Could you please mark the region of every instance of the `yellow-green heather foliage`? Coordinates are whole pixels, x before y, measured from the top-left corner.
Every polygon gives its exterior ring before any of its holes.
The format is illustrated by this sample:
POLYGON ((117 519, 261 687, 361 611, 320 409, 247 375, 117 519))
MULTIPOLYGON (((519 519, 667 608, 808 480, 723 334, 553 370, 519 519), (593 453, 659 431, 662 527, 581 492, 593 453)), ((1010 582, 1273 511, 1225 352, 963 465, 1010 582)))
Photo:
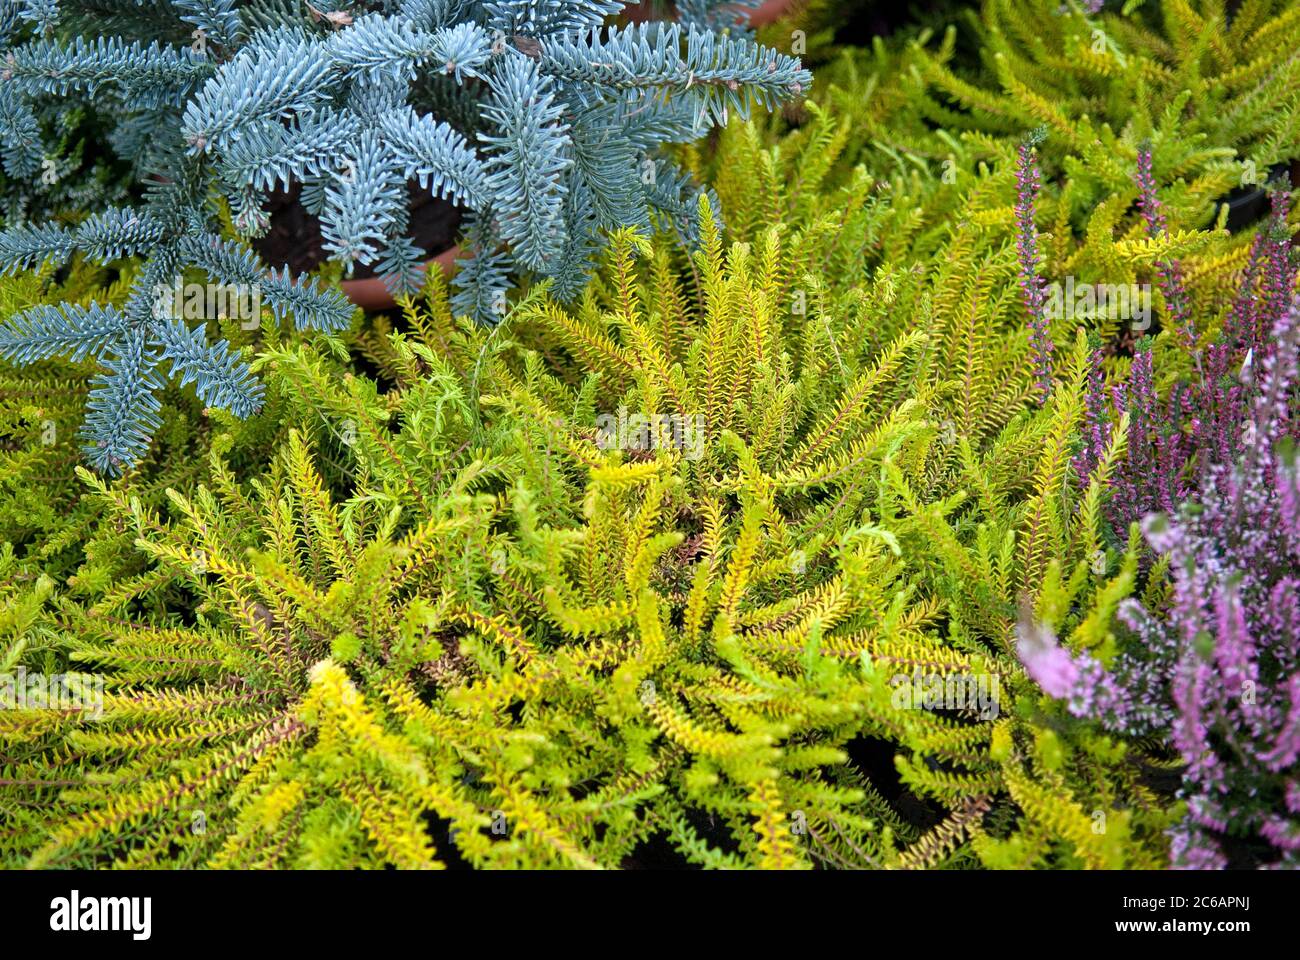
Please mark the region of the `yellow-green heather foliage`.
MULTIPOLYGON (((1049 128, 1038 157, 1051 176, 1036 205, 1045 279, 1151 283, 1158 262, 1179 259, 1201 338, 1216 334, 1252 240, 1225 232, 1216 201, 1237 184, 1244 157, 1266 167, 1293 134, 1294 102, 1267 95, 1260 116, 1240 114, 1253 87, 1286 81, 1295 65, 1276 52, 1300 22, 1271 3, 1244 3, 1225 33, 1220 2, 1164 4, 1164 20, 989 0, 977 24, 989 76, 958 76, 952 37, 843 55, 799 113, 726 128, 710 149, 683 148, 680 159, 711 181, 725 207, 727 235, 708 228, 694 251, 667 237, 617 233, 586 294, 568 308, 533 286, 495 329, 453 319, 440 276, 416 299, 339 340, 222 330, 251 353, 267 385, 266 412, 245 424, 203 415, 191 392, 169 387, 164 429, 150 461, 120 480, 68 476, 87 369, 50 366, 4 384, 32 399, 5 414, 3 535, 16 545, 0 553, 0 672, 83 673, 104 683, 97 711, 0 710, 0 861, 9 866, 620 867, 662 854, 704 867, 1157 867, 1167 862, 1165 829, 1179 814, 1150 785, 1171 760, 1162 747, 1104 736, 1039 691, 1016 657, 1016 622, 1029 617, 1105 663, 1116 649, 1111 617, 1127 595, 1159 609, 1167 591, 1162 567, 1139 564, 1138 532, 1110 539, 1101 513, 1110 470, 1125 454, 1123 420, 1086 488, 1070 468, 1084 405, 1088 331, 1117 342, 1127 334, 1117 317, 1065 316, 1052 320, 1055 386, 1036 400, 1016 249, 1016 145, 1031 126, 1049 128), (1135 210, 1134 159, 1148 141, 1170 233, 1152 240, 1135 210), (913 703, 913 680, 989 692, 991 703, 913 703), (677 427, 633 443, 646 419, 677 427), (39 484, 50 482, 58 508, 34 504, 39 484), (56 422, 56 443, 36 447, 44 419, 56 422)), ((3 309, 76 296, 43 278, 7 281, 3 309)), ((1156 306, 1163 377, 1184 368, 1156 306)), ((1125 375, 1125 350, 1108 351, 1108 376, 1125 375)))
POLYGON ((619 866, 659 841, 704 866, 1156 865, 1168 814, 1141 782, 1142 751, 1093 734, 1037 694, 1013 653, 1017 603, 1029 602, 1076 643, 1105 648, 1111 609, 1135 577, 1133 549, 1097 570, 1099 487, 1077 490, 1068 469, 1086 354, 1065 328, 1059 387, 1043 407, 1033 403, 1011 232, 1014 175, 999 167, 953 221, 940 182, 897 177, 887 200, 861 167, 836 186, 821 181, 838 153, 836 121, 821 118, 781 156, 758 148, 754 129, 720 147, 735 167, 772 162, 769 207, 734 229, 734 243, 707 231, 697 252, 623 232, 585 298, 568 310, 536 287, 495 330, 452 322, 441 283, 404 308, 400 332, 377 318, 355 340, 376 375, 353 374, 338 343, 266 345, 259 361, 276 409, 273 462, 262 476, 243 480, 229 465, 266 437, 217 436, 200 484, 151 507, 126 479, 109 484, 83 471, 90 501, 136 546, 142 569, 82 591, 25 579, 31 566, 11 563, 7 643, 45 652, 46 669, 84 670, 105 678, 101 712, 6 711, 0 788, 6 860, 37 865, 379 866, 619 866), (611 449, 599 425, 619 410, 703 420, 701 448, 611 449), (899 701, 896 677, 914 674, 995 684, 994 709, 920 709, 899 701), (892 743, 907 817, 853 757, 865 741, 892 743))
POLYGON ((1093 14, 1079 0, 984 0, 946 33, 937 50, 918 40, 911 91, 923 117, 951 131, 978 130, 986 134, 1019 136, 1024 129, 1045 123, 1059 143, 1106 185, 1117 190, 1129 179, 1120 144, 1178 123, 1182 143, 1181 174, 1221 167, 1234 158, 1252 161, 1262 174, 1271 163, 1294 160, 1294 145, 1300 132, 1300 100, 1295 96, 1300 70, 1293 53, 1300 38, 1300 11, 1286 0, 1166 0, 1160 3, 1109 4, 1093 14), (979 53, 984 72, 976 76, 951 66, 959 30, 979 53))
MULTIPOLYGON (((115 520, 106 529, 104 513, 74 473, 83 441, 78 435, 90 382, 99 369, 95 362, 47 359, 26 367, 0 369, 0 539, 28 545, 26 555, 40 562, 42 571, 61 580, 76 572, 68 585, 86 595, 108 588, 114 580, 143 569, 143 559, 115 520)), ((162 506, 167 488, 189 489, 206 477, 206 454, 215 425, 243 439, 243 452, 232 458, 232 468, 240 473, 262 471, 266 452, 282 412, 272 404, 267 416, 241 421, 221 411, 204 408, 192 391, 169 385, 160 390, 160 426, 155 440, 133 474, 132 494, 151 507, 162 506)), ((139 265, 125 260, 112 271, 77 260, 65 274, 50 268, 0 279, 0 316, 7 316, 39 304, 99 302, 122 306, 139 265)), ((283 336, 270 311, 265 310, 256 333, 236 319, 222 319, 212 324, 220 337, 237 346, 273 346, 283 336)))
MULTIPOLYGON (((897 230, 864 239, 895 258, 911 242, 913 256, 931 257, 953 221, 998 226, 1014 217, 1010 205, 988 207, 985 195, 1006 183, 998 174, 1015 166, 1017 145, 1036 127, 1045 135, 1036 152, 1046 186, 1037 206, 1044 280, 1079 285, 1150 285, 1156 375, 1163 386, 1192 373, 1193 358, 1168 324, 1157 264, 1178 261, 1201 346, 1217 338, 1251 252, 1257 225, 1228 234, 1228 200, 1261 186, 1294 160, 1300 122, 1294 51, 1300 24, 1295 5, 1275 0, 1234 4, 1230 18, 1220 1, 1108 6, 1096 15, 1078 2, 987 0, 938 36, 927 30, 874 41, 870 48, 844 48, 816 73, 819 103, 773 115, 760 131, 736 124, 721 133, 725 141, 750 140, 747 162, 724 151, 709 161, 731 227, 774 221, 793 212, 773 210, 770 182, 787 176, 797 184, 804 163, 842 183, 860 162, 876 177, 881 203, 916 202, 897 230), (1138 209, 1137 156, 1147 146, 1169 233, 1153 239, 1138 209), (836 149, 829 155, 799 149, 812 138, 836 149), (900 180, 910 185, 907 194, 893 194, 900 180), (971 51, 978 51, 982 68, 972 67, 971 51), (833 122, 812 122, 824 112, 833 122)), ((1101 337, 1109 379, 1123 381, 1137 332, 1113 310, 1090 310, 1081 322, 1101 337)), ((805 191, 804 204, 825 203, 814 191, 805 191)), ((1052 326, 1057 344, 1071 335, 1052 326)))

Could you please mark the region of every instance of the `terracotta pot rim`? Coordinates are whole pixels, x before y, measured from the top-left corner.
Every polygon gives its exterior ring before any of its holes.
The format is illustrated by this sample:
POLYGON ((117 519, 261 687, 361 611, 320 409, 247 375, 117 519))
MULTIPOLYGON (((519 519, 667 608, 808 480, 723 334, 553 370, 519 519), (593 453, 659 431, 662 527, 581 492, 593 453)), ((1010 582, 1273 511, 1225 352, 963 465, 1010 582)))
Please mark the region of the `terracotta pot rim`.
MULTIPOLYGON (((362 279, 342 280, 340 285, 344 293, 354 305, 365 310, 382 310, 395 308, 397 304, 392 294, 380 277, 362 279)), ((457 244, 426 261, 422 266, 423 270, 436 263, 448 276, 456 260, 462 256, 462 248, 457 244)))
POLYGON ((761 6, 751 11, 749 19, 752 25, 756 27, 765 26, 777 20, 787 12, 799 0, 767 0, 761 6))

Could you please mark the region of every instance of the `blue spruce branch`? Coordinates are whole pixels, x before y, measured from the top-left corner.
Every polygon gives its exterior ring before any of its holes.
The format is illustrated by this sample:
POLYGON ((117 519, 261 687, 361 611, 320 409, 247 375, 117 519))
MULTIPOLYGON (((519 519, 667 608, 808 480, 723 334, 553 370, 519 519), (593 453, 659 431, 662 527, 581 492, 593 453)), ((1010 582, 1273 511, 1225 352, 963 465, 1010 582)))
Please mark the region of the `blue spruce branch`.
POLYGON ((198 397, 208 406, 222 408, 241 418, 248 418, 260 409, 264 389, 238 355, 230 351, 226 339, 210 345, 205 337, 206 323, 191 329, 181 320, 167 318, 154 325, 154 343, 162 350, 158 360, 169 362, 171 376, 178 377, 182 388, 193 381, 198 397))
POLYGON ((223 149, 249 124, 260 120, 280 118, 316 107, 327 97, 331 65, 305 40, 283 39, 269 47, 243 52, 206 83, 184 111, 182 133, 192 150, 201 154, 223 149))
POLYGON ((147 451, 155 432, 161 424, 159 413, 162 405, 154 392, 162 387, 156 373, 157 356, 148 348, 144 331, 135 327, 112 347, 113 355, 101 360, 106 370, 93 379, 87 403, 88 412, 81 433, 87 457, 99 471, 115 476, 136 463, 147 451))
POLYGON ((38 305, 14 314, 0 328, 0 356, 9 362, 25 365, 58 356, 65 356, 75 362, 100 357, 109 346, 123 337, 127 330, 127 319, 114 307, 92 303, 87 306, 71 304, 61 306, 38 305))
POLYGON ((320 221, 325 248, 348 267, 355 263, 370 264, 376 260, 384 244, 388 226, 400 211, 404 211, 407 198, 404 181, 398 161, 373 131, 367 131, 344 162, 344 171, 336 176, 337 184, 326 189, 326 205, 320 221))
POLYGON ((242 31, 241 21, 234 0, 171 0, 181 19, 201 30, 214 43, 221 46, 229 46, 235 43, 242 31))
POLYGON ((379 118, 379 129, 399 163, 403 165, 405 178, 415 178, 425 190, 473 209, 481 209, 489 203, 489 186, 484 164, 463 136, 447 124, 426 116, 417 116, 412 110, 407 109, 386 113, 379 118))
POLYGON ((187 261, 224 283, 258 285, 263 299, 270 308, 278 321, 292 315, 298 329, 316 329, 330 331, 346 329, 351 323, 353 307, 338 289, 321 289, 317 279, 301 276, 295 281, 287 271, 266 271, 255 254, 235 242, 210 236, 186 239, 181 248, 187 261))
POLYGON ((555 294, 568 300, 582 291, 608 230, 667 219, 688 237, 698 237, 698 186, 659 153, 665 143, 690 142, 706 127, 801 94, 811 79, 797 60, 756 44, 738 30, 742 3, 698 0, 681 5, 681 25, 604 26, 625 5, 617 0, 380 0, 370 4, 324 0, 306 6, 284 0, 149 0, 110 14, 110 22, 142 36, 77 36, 94 4, 0 0, 0 163, 8 177, 33 179, 44 158, 37 97, 84 100, 110 127, 109 141, 145 184, 138 208, 92 207, 80 225, 21 224, 0 232, 0 273, 65 263, 78 254, 98 263, 140 257, 144 267, 122 308, 70 306, 24 311, 0 331, 0 356, 21 363, 58 355, 102 360, 109 372, 96 381, 86 428, 92 460, 103 469, 122 470, 144 452, 157 409, 151 393, 159 360, 208 402, 248 416, 261 394, 247 366, 224 342, 208 345, 205 331, 157 314, 158 288, 195 266, 221 285, 254 285, 278 322, 291 316, 297 329, 344 330, 355 313, 340 291, 265 266, 245 245, 218 237, 215 197, 225 196, 237 233, 259 237, 270 227, 267 193, 298 188, 302 206, 320 218, 325 248, 336 262, 372 264, 391 289, 409 293, 419 286, 426 254, 409 237, 408 182, 464 208, 469 257, 454 279, 453 309, 489 324, 503 317, 513 273, 524 271, 552 280, 555 294), (199 33, 193 46, 168 44, 192 29, 199 33), (164 13, 151 36, 147 25, 154 9, 164 13))
POLYGON ((43 93, 65 96, 74 92, 84 92, 93 97, 102 86, 117 86, 140 106, 179 105, 199 81, 212 73, 214 67, 206 58, 188 48, 174 49, 155 42, 147 44, 100 37, 92 41, 78 35, 69 45, 56 40, 41 40, 14 49, 0 73, 0 80, 15 82, 30 94, 43 93))
POLYGON ((566 243, 562 212, 567 187, 564 174, 571 164, 568 125, 561 122, 563 107, 552 92, 550 79, 541 75, 533 61, 518 55, 510 55, 492 82, 492 97, 484 112, 500 131, 499 135, 480 134, 480 139, 493 150, 486 165, 489 172, 488 183, 500 234, 514 249, 517 259, 528 268, 544 272, 566 243))

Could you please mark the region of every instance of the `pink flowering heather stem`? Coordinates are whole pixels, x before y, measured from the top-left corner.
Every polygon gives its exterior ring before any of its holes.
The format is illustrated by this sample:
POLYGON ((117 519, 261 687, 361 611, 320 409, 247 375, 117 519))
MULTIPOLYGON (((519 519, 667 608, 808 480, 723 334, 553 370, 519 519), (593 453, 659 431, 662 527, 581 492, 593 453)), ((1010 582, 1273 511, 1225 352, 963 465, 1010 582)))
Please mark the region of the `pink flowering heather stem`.
POLYGON ((1129 412, 1127 459, 1123 469, 1112 478, 1112 497, 1107 509, 1116 528, 1122 530, 1154 507, 1152 493, 1159 488, 1151 483, 1157 469, 1151 436, 1155 428, 1156 400, 1154 393, 1151 351, 1140 342, 1138 352, 1133 356, 1127 387, 1117 399, 1117 409, 1129 412))
POLYGON ((1217 768, 1220 762, 1209 741, 1208 687, 1214 682, 1214 674, 1210 665, 1193 653, 1188 653, 1177 670, 1171 692, 1178 711, 1171 730, 1173 743, 1187 764, 1185 778, 1203 784, 1211 784, 1221 779, 1221 773, 1217 768))
POLYGON ((1300 472, 1297 468, 1297 460, 1295 447, 1292 443, 1288 448, 1279 451, 1279 461, 1276 472, 1276 484, 1278 499, 1278 518, 1282 533, 1293 556, 1300 556, 1300 472))
POLYGON ((1016 214, 1018 229, 1017 240, 1020 268, 1020 284, 1029 322, 1031 347, 1038 393, 1042 401, 1050 394, 1052 381, 1052 354, 1054 346, 1050 336, 1046 306, 1047 298, 1045 282, 1038 272, 1040 254, 1038 241, 1039 237, 1035 221, 1037 198, 1041 187, 1040 172, 1035 160, 1035 144, 1039 137, 1031 136, 1019 145, 1017 161, 1017 188, 1016 214))
POLYGON ((1171 843, 1171 868, 1189 870, 1220 870, 1226 868, 1227 860, 1212 841, 1199 832, 1184 824, 1176 827, 1170 831, 1171 843))
POLYGON ((1264 263, 1268 259, 1271 243, 1266 231, 1259 231, 1254 238, 1243 275, 1240 291, 1226 325, 1226 332, 1231 346, 1246 349, 1254 349, 1259 345, 1260 335, 1258 318, 1260 307, 1257 289, 1264 263))
MULTIPOLYGON (((1171 323, 1183 346, 1190 351, 1194 351, 1196 339, 1191 320, 1188 298, 1181 276, 1181 270, 1177 261, 1156 261, 1156 267, 1159 287, 1164 298, 1171 323)), ((1139 188, 1138 202, 1150 237, 1157 238, 1168 233, 1167 221, 1157 194, 1152 167, 1152 156, 1149 148, 1145 147, 1138 152, 1136 181, 1139 188)))
POLYGON ((1261 834, 1272 843, 1275 847, 1293 852, 1300 851, 1300 828, 1295 823, 1280 816, 1272 816, 1260 828, 1261 834))
MULTIPOLYGON (((1261 635, 1272 638, 1269 650, 1279 669, 1287 673, 1300 673, 1300 579, 1293 576, 1283 576, 1271 589, 1267 603, 1260 612, 1261 635)), ((1292 541, 1288 545, 1292 558, 1300 558, 1300 551, 1292 541)))
POLYGON ((1109 438, 1108 423, 1108 407, 1102 359, 1102 350, 1095 348, 1089 353, 1089 369, 1085 401, 1086 411, 1086 421, 1083 433, 1083 443, 1075 458, 1074 465, 1080 484, 1086 488, 1104 455, 1109 438))
POLYGON ((1271 453, 1273 445, 1285 432, 1290 420, 1290 394, 1297 377, 1297 358, 1294 351, 1295 342, 1300 331, 1300 319, 1295 309, 1284 311, 1274 327, 1272 337, 1274 348, 1264 360, 1261 390, 1254 403, 1254 421, 1257 440, 1252 449, 1263 455, 1271 453))
POLYGON ((1294 295, 1296 274, 1296 267, 1291 258, 1291 245, 1287 220, 1290 210, 1290 190, 1283 183, 1271 191, 1272 210, 1266 230, 1267 240, 1263 279, 1263 311, 1255 317, 1257 338, 1261 340, 1271 331, 1271 327, 1287 310, 1294 295))
POLYGON ((1237 365, 1241 357, 1234 347, 1235 335, 1206 347, 1206 378, 1200 392, 1199 402, 1193 414, 1195 446, 1199 453, 1198 467, 1202 486, 1207 481, 1209 468, 1215 463, 1227 463, 1236 457, 1240 425, 1244 412, 1244 386, 1237 365))
POLYGON ((1176 652, 1169 642, 1169 634, 1154 623, 1136 601, 1125 600, 1119 612, 1120 619, 1147 642, 1140 656, 1121 653, 1108 668, 1086 650, 1073 652, 1061 646, 1053 633, 1045 625, 1035 622, 1023 610, 1017 626, 1017 653, 1029 676, 1048 695, 1065 701, 1071 715, 1099 720, 1107 729, 1128 735, 1147 735, 1170 728, 1174 715, 1165 700, 1170 678, 1160 665, 1172 662, 1176 652))
POLYGON ((1287 685, 1290 705, 1288 713, 1271 751, 1260 757, 1270 770, 1278 772, 1292 766, 1300 755, 1300 672, 1290 677, 1287 685))
POLYGON ((1231 586, 1219 588, 1216 597, 1215 610, 1217 637, 1214 654, 1220 674, 1219 681, 1226 686, 1227 695, 1239 695, 1241 711, 1257 736, 1262 732, 1258 720, 1260 704, 1248 694, 1258 688, 1260 682, 1256 647, 1238 591, 1231 586))
POLYGON ((1079 668, 1069 651, 1060 646, 1055 635, 1044 625, 1034 619, 1031 606, 1026 601, 1022 606, 1017 627, 1017 653, 1029 676, 1047 693, 1056 698, 1069 698, 1078 682, 1079 668))

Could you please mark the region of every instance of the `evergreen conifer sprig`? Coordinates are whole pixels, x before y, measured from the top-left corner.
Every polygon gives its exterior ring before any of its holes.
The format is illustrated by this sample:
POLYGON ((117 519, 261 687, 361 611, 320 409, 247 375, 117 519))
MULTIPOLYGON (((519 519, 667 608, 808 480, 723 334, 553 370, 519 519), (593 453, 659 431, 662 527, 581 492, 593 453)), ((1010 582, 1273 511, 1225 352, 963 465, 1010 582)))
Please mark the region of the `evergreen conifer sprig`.
POLYGON ((320 287, 314 279, 265 272, 255 255, 235 242, 208 235, 177 235, 146 214, 112 209, 88 219, 73 231, 54 227, 11 231, 1 236, 0 245, 12 269, 64 263, 75 250, 95 262, 108 263, 130 256, 147 257, 123 308, 98 304, 42 304, 13 314, 0 328, 0 358, 23 365, 55 356, 101 361, 107 372, 95 379, 83 432, 86 455, 97 468, 114 475, 130 467, 147 448, 157 424, 158 400, 151 395, 161 384, 157 365, 165 359, 184 384, 192 381, 202 402, 246 417, 258 409, 261 388, 224 340, 210 345, 202 335, 204 324, 191 331, 177 313, 181 305, 168 296, 184 267, 196 267, 223 285, 256 289, 276 320, 292 315, 300 328, 340 330, 349 324, 353 310, 339 291, 320 287))
MULTIPOLYGON (((571 294, 581 288, 604 229, 649 224, 652 211, 678 219, 677 229, 694 236, 696 187, 655 151, 664 143, 684 143, 756 102, 766 107, 798 95, 811 83, 798 61, 740 36, 719 37, 689 17, 684 25, 602 26, 623 4, 614 2, 374 3, 355 8, 294 14, 290 8, 216 0, 172 3, 175 23, 160 23, 152 36, 64 36, 58 27, 75 4, 23 4, 6 0, 0 114, 6 172, 31 177, 43 153, 31 105, 50 97, 83 97, 116 118, 129 159, 164 188, 150 192, 142 208, 101 210, 73 229, 40 222, 0 231, 0 271, 32 268, 79 254, 104 262, 132 256, 149 259, 140 282, 170 283, 167 273, 200 266, 217 284, 260 283, 276 317, 292 311, 299 326, 336 331, 349 320, 338 294, 265 272, 214 233, 213 186, 226 198, 237 232, 255 238, 270 225, 262 202, 270 189, 301 186, 306 203, 321 219, 325 250, 349 270, 357 264, 377 267, 392 287, 408 291, 419 283, 422 254, 407 236, 407 179, 474 212, 470 262, 460 273, 456 308, 485 320, 499 319, 508 269, 554 277, 556 291, 571 294), (477 104, 473 127, 460 129, 437 114, 436 104, 453 92, 477 104), (12 15, 41 28, 23 42, 12 15), (172 38, 191 27, 194 44, 177 47, 172 38)), ((137 383, 165 356, 207 403, 245 414, 257 408, 257 390, 224 344, 212 347, 146 315, 147 289, 134 292, 123 316, 77 309, 15 318, 4 332, 10 360, 50 355, 58 343, 72 343, 74 356, 115 357, 86 439, 93 463, 115 472, 133 463, 149 433, 144 420, 110 423, 107 417, 145 415, 137 383), (106 323, 122 335, 101 344, 106 323), (23 345, 26 336, 47 336, 43 344, 23 345)))

